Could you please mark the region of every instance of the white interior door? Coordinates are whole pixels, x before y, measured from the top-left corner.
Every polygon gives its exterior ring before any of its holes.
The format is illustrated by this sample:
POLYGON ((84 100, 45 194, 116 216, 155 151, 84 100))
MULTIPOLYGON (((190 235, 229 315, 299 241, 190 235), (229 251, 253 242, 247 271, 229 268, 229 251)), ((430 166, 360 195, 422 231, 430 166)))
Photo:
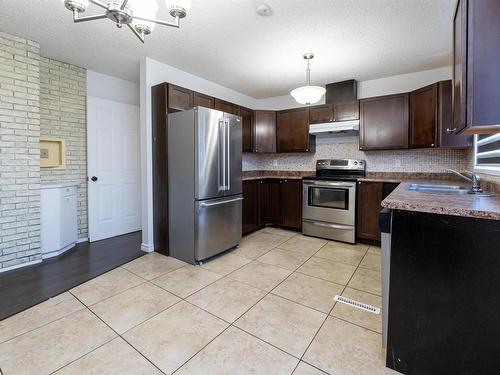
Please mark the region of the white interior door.
POLYGON ((132 105, 88 96, 88 168, 89 240, 94 241, 140 230, 141 226, 140 152, 139 115, 139 106, 132 105))

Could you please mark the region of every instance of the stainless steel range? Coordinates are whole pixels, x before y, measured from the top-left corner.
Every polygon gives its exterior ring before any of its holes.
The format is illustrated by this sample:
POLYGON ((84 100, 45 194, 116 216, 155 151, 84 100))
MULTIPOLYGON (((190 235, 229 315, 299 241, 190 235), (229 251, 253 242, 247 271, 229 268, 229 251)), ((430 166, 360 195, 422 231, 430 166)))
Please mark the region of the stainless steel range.
POLYGON ((349 159, 324 159, 316 161, 316 176, 303 177, 303 211, 302 234, 351 243, 355 243, 356 195, 357 179, 365 176, 365 161, 349 159))

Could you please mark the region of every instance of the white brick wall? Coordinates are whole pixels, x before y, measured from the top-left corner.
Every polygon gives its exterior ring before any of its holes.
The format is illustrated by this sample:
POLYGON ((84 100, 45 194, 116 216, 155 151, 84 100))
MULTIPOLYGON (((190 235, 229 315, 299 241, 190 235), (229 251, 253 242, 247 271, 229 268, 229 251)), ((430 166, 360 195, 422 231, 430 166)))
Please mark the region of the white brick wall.
POLYGON ((39 100, 39 70, 40 64, 39 47, 37 43, 0 32, 0 268, 12 267, 40 260, 40 189, 39 144, 40 125, 39 100))
POLYGON ((78 238, 86 238, 88 234, 87 205, 87 161, 86 108, 86 69, 47 58, 41 57, 40 66, 40 135, 66 139, 66 169, 41 169, 41 183, 54 183, 70 181, 75 181, 79 182, 78 191, 78 238))

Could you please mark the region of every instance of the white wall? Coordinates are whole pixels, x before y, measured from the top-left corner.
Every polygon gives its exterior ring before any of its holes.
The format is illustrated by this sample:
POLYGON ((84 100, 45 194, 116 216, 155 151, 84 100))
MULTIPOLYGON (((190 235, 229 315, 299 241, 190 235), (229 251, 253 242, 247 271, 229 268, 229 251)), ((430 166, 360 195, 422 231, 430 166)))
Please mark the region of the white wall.
POLYGON ((442 80, 448 80, 452 78, 452 65, 440 68, 407 74, 398 75, 372 80, 358 82, 358 97, 359 99, 363 98, 400 93, 411 91, 416 89, 436 82, 442 80))
POLYGON ((125 80, 111 76, 89 70, 87 72, 87 92, 88 96, 96 97, 123 103, 135 105, 140 105, 140 88, 138 83, 125 80))
MULTIPOLYGON (((256 99, 202 78, 146 57, 141 61, 140 70, 141 137, 142 210, 142 234, 143 238, 142 249, 146 251, 153 251, 153 205, 152 182, 152 130, 151 107, 151 87, 162 82, 167 82, 241 105, 253 109, 279 110, 288 108, 299 107, 290 95, 260 99, 256 99)), ((451 78, 451 67, 445 67, 436 69, 366 81, 358 82, 358 97, 361 98, 409 91, 437 81, 451 78)))
MULTIPOLYGON (((448 66, 419 72, 398 75, 365 81, 360 81, 357 83, 358 95, 358 99, 376 96, 386 95, 407 92, 436 82, 442 80, 447 80, 452 78, 452 66, 448 66)), ((257 100, 257 104, 254 109, 278 110, 298 107, 302 106, 297 104, 291 95, 280 96, 267 98, 257 100)), ((324 104, 325 100, 324 97, 316 104, 324 104)))

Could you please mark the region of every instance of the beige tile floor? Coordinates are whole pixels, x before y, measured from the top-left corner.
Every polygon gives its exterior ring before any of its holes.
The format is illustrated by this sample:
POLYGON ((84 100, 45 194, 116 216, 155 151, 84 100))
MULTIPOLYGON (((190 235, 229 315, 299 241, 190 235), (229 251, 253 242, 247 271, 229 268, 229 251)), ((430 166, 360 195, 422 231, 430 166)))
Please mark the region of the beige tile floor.
POLYGON ((33 374, 270 374, 396 374, 384 366, 384 356, 381 346, 381 316, 335 303, 333 297, 338 294, 380 307, 380 248, 366 245, 350 245, 308 237, 293 232, 267 227, 244 238, 241 247, 201 266, 193 266, 156 253, 146 255, 21 313, 0 322, 0 367, 2 375, 33 374))

